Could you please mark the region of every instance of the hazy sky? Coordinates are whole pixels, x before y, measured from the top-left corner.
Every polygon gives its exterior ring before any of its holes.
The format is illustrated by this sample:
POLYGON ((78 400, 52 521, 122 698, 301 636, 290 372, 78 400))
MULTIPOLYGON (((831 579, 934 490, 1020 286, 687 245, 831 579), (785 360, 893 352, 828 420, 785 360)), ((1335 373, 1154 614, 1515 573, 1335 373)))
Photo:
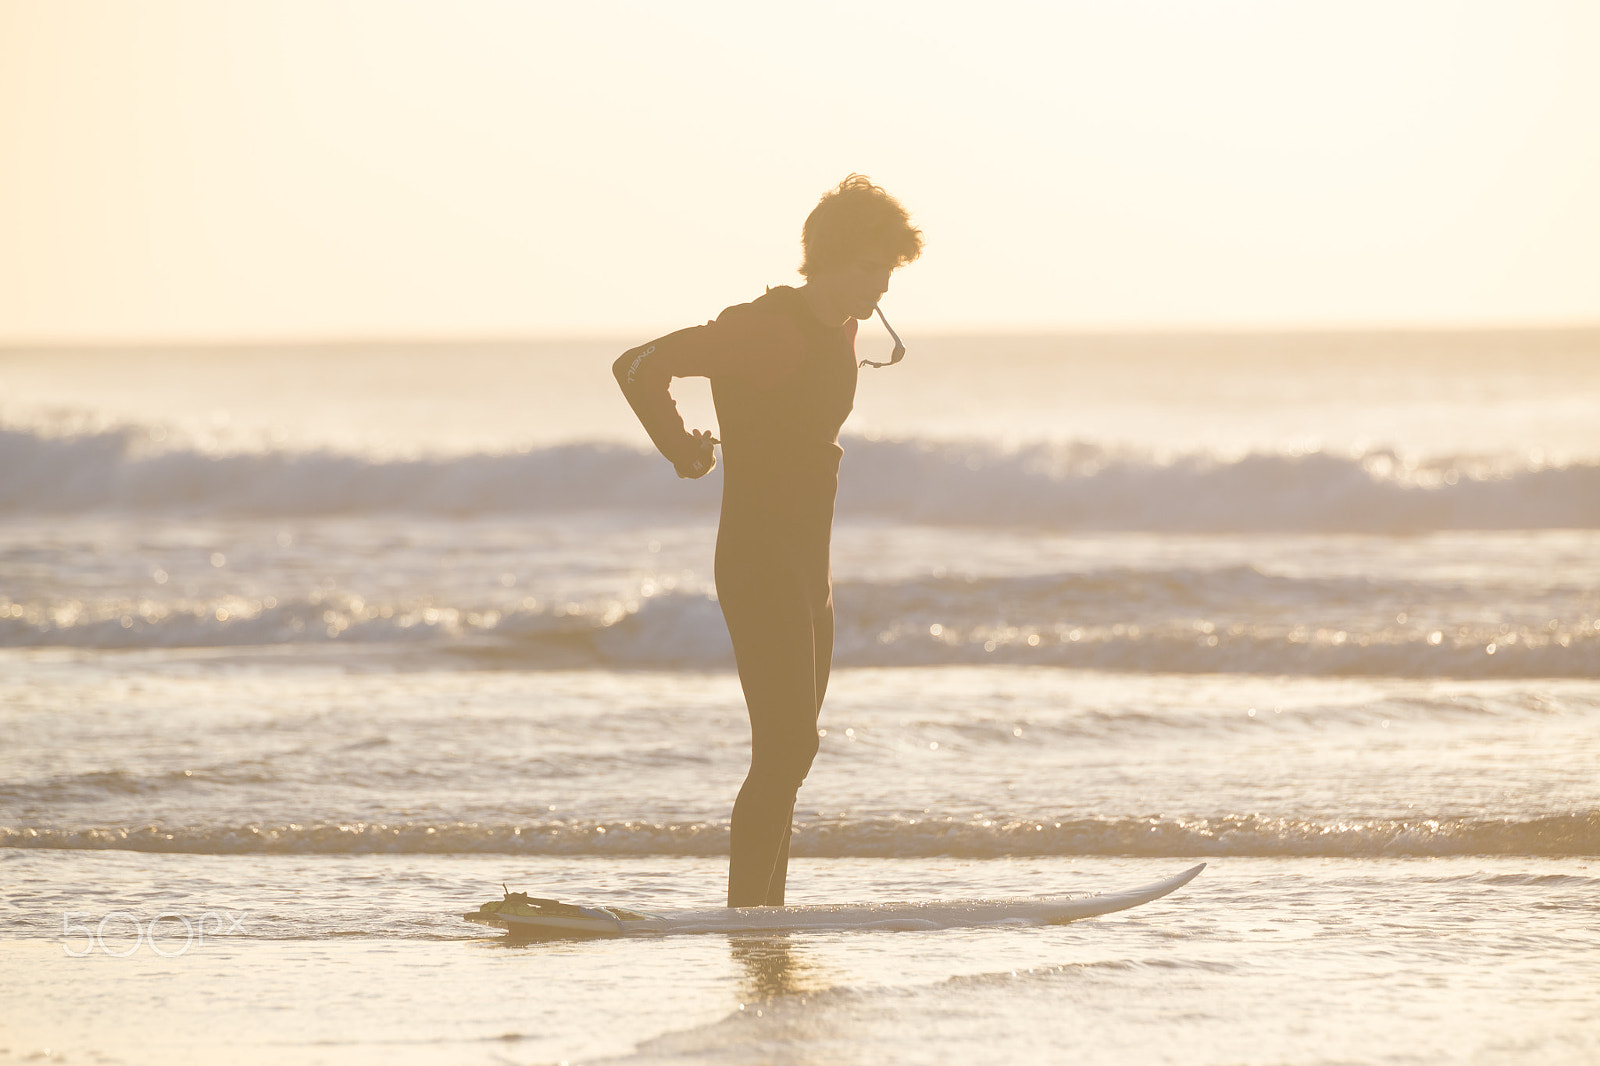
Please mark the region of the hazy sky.
POLYGON ((1179 0, 1025 3, 572 3, 370 0, 0 0, 0 342, 517 335, 667 331, 797 278, 799 224, 821 193, 854 169, 899 194, 928 236, 925 259, 898 275, 884 308, 907 334, 943 329, 1600 322, 1600 3, 1570 2, 1179 0))

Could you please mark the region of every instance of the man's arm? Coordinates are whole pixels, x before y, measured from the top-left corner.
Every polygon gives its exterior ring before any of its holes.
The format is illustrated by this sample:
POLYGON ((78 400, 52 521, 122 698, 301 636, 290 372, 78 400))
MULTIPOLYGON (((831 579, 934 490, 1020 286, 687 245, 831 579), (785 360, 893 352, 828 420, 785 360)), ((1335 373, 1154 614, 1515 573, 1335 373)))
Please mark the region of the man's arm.
POLYGON ((672 377, 709 376, 712 370, 707 334, 709 325, 684 329, 624 352, 613 364, 613 373, 628 402, 658 450, 672 463, 680 477, 699 478, 715 466, 711 435, 698 431, 688 432, 669 390, 672 377))
POLYGON ((613 364, 613 372, 627 400, 659 451, 672 463, 680 477, 698 478, 714 467, 713 437, 702 431, 688 432, 669 390, 672 377, 712 377, 735 376, 761 390, 779 387, 799 367, 805 352, 804 342, 793 322, 759 304, 745 304, 727 308, 714 322, 678 331, 625 352, 613 364))

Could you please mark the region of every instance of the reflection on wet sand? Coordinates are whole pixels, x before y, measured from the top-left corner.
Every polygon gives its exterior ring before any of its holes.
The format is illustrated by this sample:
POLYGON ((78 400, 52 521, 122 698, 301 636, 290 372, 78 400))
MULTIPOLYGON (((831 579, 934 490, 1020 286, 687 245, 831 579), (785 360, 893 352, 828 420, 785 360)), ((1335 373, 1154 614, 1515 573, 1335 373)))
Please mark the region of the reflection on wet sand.
POLYGON ((746 1001, 763 1002, 786 996, 812 994, 824 991, 833 986, 834 981, 814 960, 795 947, 787 933, 777 933, 772 935, 729 937, 730 955, 746 971, 740 992, 746 1001))

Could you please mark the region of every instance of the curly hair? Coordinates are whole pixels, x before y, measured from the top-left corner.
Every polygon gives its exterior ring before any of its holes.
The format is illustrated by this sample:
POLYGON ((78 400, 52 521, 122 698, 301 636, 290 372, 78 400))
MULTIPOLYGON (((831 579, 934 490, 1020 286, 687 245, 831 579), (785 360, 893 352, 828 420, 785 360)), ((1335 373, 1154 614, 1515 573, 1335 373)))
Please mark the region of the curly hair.
POLYGON ((803 259, 799 272, 808 278, 815 269, 844 265, 863 253, 893 257, 898 268, 920 257, 923 245, 921 230, 913 226, 905 209, 895 198, 864 175, 853 173, 822 197, 805 221, 802 233, 803 259))

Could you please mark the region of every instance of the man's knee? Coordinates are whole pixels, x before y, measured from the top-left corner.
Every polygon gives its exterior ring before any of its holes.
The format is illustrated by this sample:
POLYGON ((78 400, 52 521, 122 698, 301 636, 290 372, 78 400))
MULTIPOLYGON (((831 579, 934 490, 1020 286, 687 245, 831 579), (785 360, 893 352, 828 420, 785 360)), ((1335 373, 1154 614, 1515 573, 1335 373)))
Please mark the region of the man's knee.
POLYGON ((753 754, 753 769, 764 779, 785 787, 799 788, 808 774, 819 749, 819 739, 815 727, 802 732, 797 730, 768 744, 759 745, 753 754))

